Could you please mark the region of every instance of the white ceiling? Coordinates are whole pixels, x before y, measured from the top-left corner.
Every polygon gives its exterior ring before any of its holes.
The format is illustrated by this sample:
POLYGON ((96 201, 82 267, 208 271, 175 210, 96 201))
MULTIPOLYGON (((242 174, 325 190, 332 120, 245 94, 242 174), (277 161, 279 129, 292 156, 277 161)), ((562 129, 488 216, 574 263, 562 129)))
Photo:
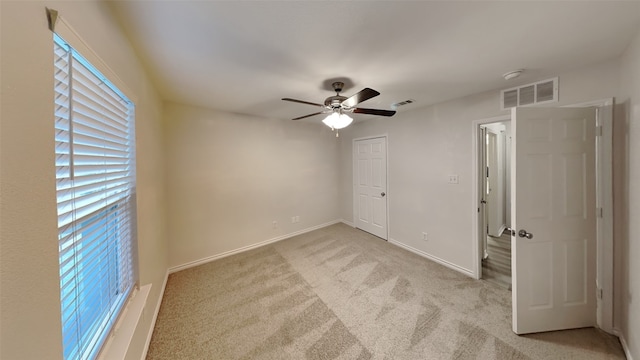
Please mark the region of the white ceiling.
POLYGON ((342 94, 348 96, 368 86, 383 94, 364 103, 362 107, 390 109, 390 104, 408 99, 415 99, 416 103, 400 109, 406 110, 492 89, 502 89, 554 76, 561 72, 618 57, 624 51, 640 25, 640 2, 590 1, 535 1, 471 2, 401 1, 150 1, 132 0, 110 2, 148 69, 163 98, 172 101, 239 113, 285 119, 316 112, 317 107, 281 101, 284 96, 319 103, 333 94, 328 79, 346 78, 349 85, 342 94), (519 68, 527 70, 518 80, 505 81, 501 74, 519 68))

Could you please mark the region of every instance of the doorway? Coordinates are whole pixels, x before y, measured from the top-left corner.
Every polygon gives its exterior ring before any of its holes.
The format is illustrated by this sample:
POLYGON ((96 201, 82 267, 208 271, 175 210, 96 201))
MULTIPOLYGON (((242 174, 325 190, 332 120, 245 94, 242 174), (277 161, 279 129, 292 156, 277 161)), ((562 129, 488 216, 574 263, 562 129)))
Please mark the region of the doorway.
POLYGON ((483 244, 482 255, 482 278, 507 289, 511 290, 511 267, 510 208, 511 204, 510 197, 510 163, 511 145, 510 120, 480 125, 481 140, 479 143, 482 156, 480 167, 483 171, 482 187, 481 214, 483 224, 481 237, 483 244))
MULTIPOLYGON (((596 275, 595 279, 596 285, 595 289, 586 291, 591 294, 597 292, 597 306, 594 311, 597 317, 597 326, 601 329, 611 333, 613 329, 612 322, 613 299, 612 278, 613 261, 612 250, 612 174, 610 161, 612 148, 611 140, 614 99, 610 98, 566 106, 575 108, 588 107, 596 107, 596 125, 595 130, 596 138, 595 162, 596 166, 593 172, 596 183, 595 191, 596 195, 597 245, 596 255, 597 259, 596 275)), ((485 181, 482 148, 481 144, 485 141, 480 126, 500 122, 510 122, 512 114, 481 120, 473 121, 473 154, 472 171, 475 180, 473 186, 473 198, 478 206, 473 208, 473 220, 474 226, 473 243, 477 250, 475 257, 475 274, 478 279, 483 277, 482 259, 484 255, 484 243, 482 235, 486 232, 486 225, 483 218, 485 209, 482 204, 483 196, 483 181, 485 181)), ((515 134, 512 133, 513 139, 512 146, 516 144, 515 134)), ((524 231, 524 237, 531 235, 524 231)), ((514 321, 517 316, 514 309, 514 321)), ((540 131, 532 128, 533 132, 540 131)), ((514 283, 514 297, 516 292, 514 283)), ((516 235, 516 239, 521 239, 516 235)))

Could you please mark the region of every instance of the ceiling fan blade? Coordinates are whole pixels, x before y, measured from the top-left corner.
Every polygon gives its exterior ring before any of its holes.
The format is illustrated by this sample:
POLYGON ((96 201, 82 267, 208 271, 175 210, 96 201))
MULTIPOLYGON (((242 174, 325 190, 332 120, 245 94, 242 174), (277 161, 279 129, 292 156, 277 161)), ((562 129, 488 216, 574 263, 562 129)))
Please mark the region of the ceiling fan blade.
POLYGON ((369 88, 366 88, 361 91, 353 95, 342 102, 342 105, 346 107, 352 107, 358 104, 381 94, 377 91, 369 88))
POLYGON ((308 102, 306 101, 289 98, 282 98, 282 100, 287 101, 299 103, 311 105, 316 106, 324 107, 324 105, 316 103, 308 102))
POLYGON ((374 109, 360 108, 353 108, 353 113, 369 114, 374 115, 385 116, 389 117, 394 115, 397 111, 389 110, 374 109))
POLYGON ((318 115, 324 113, 322 112, 316 112, 318 113, 314 113, 299 117, 291 119, 294 120, 298 120, 313 116, 318 115))

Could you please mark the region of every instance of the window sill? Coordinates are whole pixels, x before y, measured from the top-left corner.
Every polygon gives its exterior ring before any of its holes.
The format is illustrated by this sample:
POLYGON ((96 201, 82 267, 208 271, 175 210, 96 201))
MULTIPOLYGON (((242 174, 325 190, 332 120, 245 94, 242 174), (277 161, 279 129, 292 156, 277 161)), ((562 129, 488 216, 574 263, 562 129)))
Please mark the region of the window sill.
POLYGON ((127 304, 121 317, 118 321, 112 334, 106 343, 98 358, 99 360, 114 359, 124 359, 141 317, 144 311, 148 295, 152 285, 147 284, 135 292, 127 304))

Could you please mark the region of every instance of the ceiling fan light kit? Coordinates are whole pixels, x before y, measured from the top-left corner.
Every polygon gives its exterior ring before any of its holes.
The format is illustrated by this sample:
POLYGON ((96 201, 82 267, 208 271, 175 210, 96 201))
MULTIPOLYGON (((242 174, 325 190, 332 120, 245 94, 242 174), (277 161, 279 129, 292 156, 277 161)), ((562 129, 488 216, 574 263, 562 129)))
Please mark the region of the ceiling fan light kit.
POLYGON ((344 128, 351 124, 353 120, 350 116, 337 112, 333 112, 322 121, 326 125, 331 128, 336 130, 344 128))
POLYGON ((323 109, 318 112, 291 119, 298 120, 309 117, 322 114, 329 114, 322 122, 334 130, 341 129, 351 124, 353 119, 344 113, 358 113, 391 117, 397 112, 392 110, 370 109, 354 107, 358 104, 381 94, 371 88, 366 88, 355 94, 350 97, 341 96, 340 93, 344 87, 344 83, 338 81, 331 84, 336 94, 325 99, 324 104, 320 104, 306 101, 289 98, 284 98, 281 100, 316 106, 323 109))

